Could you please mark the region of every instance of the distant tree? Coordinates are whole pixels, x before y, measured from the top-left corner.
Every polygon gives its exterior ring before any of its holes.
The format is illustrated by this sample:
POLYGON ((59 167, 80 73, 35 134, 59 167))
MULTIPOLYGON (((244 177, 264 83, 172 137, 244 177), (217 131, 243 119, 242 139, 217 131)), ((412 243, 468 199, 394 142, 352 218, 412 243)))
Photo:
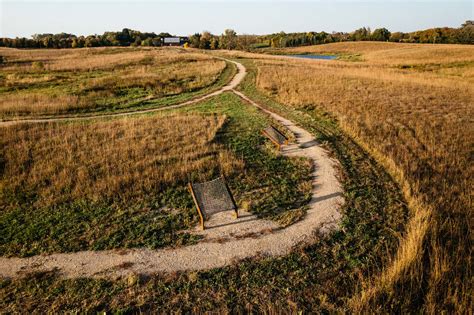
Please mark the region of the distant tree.
POLYGON ((219 48, 219 41, 217 37, 213 37, 211 40, 210 47, 210 49, 214 50, 219 48))
POLYGON ((247 50, 250 49, 251 46, 257 43, 258 43, 258 39, 256 35, 249 35, 243 34, 245 35, 239 35, 237 38, 237 49, 243 50, 247 50))
POLYGON ((156 37, 152 39, 152 46, 158 47, 156 46, 161 46, 161 39, 160 37, 156 37))
POLYGON ((405 38, 407 38, 406 34, 402 32, 393 32, 395 33, 391 33, 391 35, 389 39, 392 42, 401 42, 405 40, 405 38))
POLYGON ((157 36, 161 38, 170 37, 171 37, 173 36, 169 33, 165 32, 162 32, 157 35, 157 36))
POLYGON ((141 41, 141 46, 153 46, 153 43, 152 38, 149 37, 141 41))
POLYGON ((132 43, 131 42, 130 46, 136 47, 141 45, 142 41, 140 37, 136 37, 132 43))
POLYGON ((189 37, 189 43, 190 47, 195 48, 199 48, 200 44, 201 33, 195 33, 189 37))
POLYGON ((278 47, 279 41, 278 39, 274 37, 275 38, 271 38, 270 41, 270 46, 273 48, 278 47))
POLYGON ((413 42, 426 43, 441 43, 445 42, 445 40, 443 34, 443 30, 438 28, 431 28, 433 29, 429 29, 422 31, 418 31, 411 35, 411 37, 413 42))
POLYGON ((121 33, 117 32, 107 32, 102 35, 102 40, 104 44, 112 46, 119 46, 122 44, 121 41, 121 33))
POLYGON ((129 46, 132 42, 132 38, 130 29, 124 28, 121 33, 118 33, 117 35, 117 39, 120 45, 123 46, 129 46))
POLYGON ((85 47, 85 37, 83 36, 81 36, 77 38, 77 46, 78 48, 82 48, 85 47))
POLYGON ((372 40, 379 41, 387 41, 390 39, 391 33, 390 31, 385 28, 380 28, 375 30, 374 30, 372 34, 371 35, 372 40))
POLYGON ((98 47, 99 45, 99 43, 96 37, 92 35, 90 35, 85 38, 84 48, 85 47, 98 47))
POLYGON ((461 28, 457 30, 456 38, 456 42, 466 44, 474 44, 474 21, 470 20, 463 23, 461 28))
POLYGON ((363 27, 358 29, 351 34, 351 39, 355 41, 359 41, 370 40, 371 34, 370 28, 363 27))
POLYGON ((226 29, 222 35, 221 36, 219 42, 220 48, 231 50, 236 48, 237 46, 237 35, 235 31, 231 29, 226 29))
POLYGON ((207 31, 203 31, 203 32, 200 37, 199 42, 199 48, 202 49, 210 49, 211 47, 211 43, 212 37, 213 37, 211 33, 207 31))
POLYGON ((52 36, 49 36, 41 38, 41 43, 44 48, 51 48, 53 47, 53 43, 52 36))

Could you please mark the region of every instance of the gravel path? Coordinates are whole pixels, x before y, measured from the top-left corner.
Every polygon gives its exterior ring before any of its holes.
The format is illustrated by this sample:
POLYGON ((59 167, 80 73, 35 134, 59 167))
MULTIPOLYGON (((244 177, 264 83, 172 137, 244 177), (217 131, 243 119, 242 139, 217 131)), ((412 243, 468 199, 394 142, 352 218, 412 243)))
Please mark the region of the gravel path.
MULTIPOLYGON (((189 105, 230 90, 253 106, 257 106, 289 129, 296 136, 296 143, 283 147, 281 154, 289 156, 303 156, 314 160, 313 183, 313 193, 306 216, 301 221, 281 230, 275 222, 259 219, 249 213, 241 213, 240 218, 236 220, 228 213, 221 213, 214 216, 205 224, 210 228, 204 231, 193 231, 204 236, 204 240, 195 245, 172 249, 151 250, 145 249, 93 251, 35 256, 27 258, 8 258, 0 257, 0 277, 15 277, 25 272, 57 269, 65 278, 88 277, 108 277, 125 276, 131 273, 150 274, 160 272, 172 272, 190 270, 202 270, 226 266, 241 259, 261 255, 279 256, 288 253, 294 246, 313 239, 315 229, 325 232, 337 226, 340 219, 339 207, 343 202, 341 186, 336 176, 336 161, 330 158, 325 150, 319 146, 310 133, 284 118, 261 107, 240 92, 233 89, 244 79, 246 71, 241 63, 235 63, 239 71, 231 82, 220 90, 195 100, 173 106, 173 108, 189 105)), ((127 113, 121 113, 112 116, 121 116, 127 113)), ((140 112, 161 110, 157 109, 140 112)), ((34 122, 43 120, 30 120, 34 122)))

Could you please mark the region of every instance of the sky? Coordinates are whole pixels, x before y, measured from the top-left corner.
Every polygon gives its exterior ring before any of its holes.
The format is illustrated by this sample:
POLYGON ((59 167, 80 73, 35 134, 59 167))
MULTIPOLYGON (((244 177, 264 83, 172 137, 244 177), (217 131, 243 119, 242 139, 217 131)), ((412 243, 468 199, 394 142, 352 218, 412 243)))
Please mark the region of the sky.
POLYGON ((187 35, 206 30, 219 35, 227 28, 232 28, 240 34, 265 34, 283 31, 288 32, 324 31, 328 32, 337 31, 349 32, 364 26, 374 28, 385 27, 392 31, 401 31, 406 32, 436 27, 459 27, 464 21, 473 19, 474 0, 369 0, 364 1, 352 0, 296 0, 290 1, 272 0, 174 0, 144 0, 134 1, 100 0, 96 1, 86 0, 48 0, 0 0, 0 37, 28 37, 37 33, 57 33, 64 32, 78 35, 101 34, 106 31, 118 31, 124 28, 129 28, 145 32, 168 32, 175 35, 187 35))

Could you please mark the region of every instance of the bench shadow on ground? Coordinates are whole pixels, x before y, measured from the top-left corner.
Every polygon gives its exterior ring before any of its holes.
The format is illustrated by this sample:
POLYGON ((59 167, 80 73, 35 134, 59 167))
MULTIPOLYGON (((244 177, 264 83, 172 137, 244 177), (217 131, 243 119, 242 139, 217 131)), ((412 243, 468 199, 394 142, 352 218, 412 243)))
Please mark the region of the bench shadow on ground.
POLYGON ((343 193, 341 192, 336 192, 338 193, 334 193, 322 196, 313 197, 308 204, 311 205, 315 204, 319 202, 334 198, 341 197, 343 196, 343 193))
POLYGON ((304 149, 318 145, 320 143, 316 140, 312 140, 310 141, 309 141, 302 143, 298 146, 299 148, 304 149))
POLYGON ((245 214, 239 215, 239 218, 234 220, 233 222, 229 222, 221 223, 210 225, 206 225, 206 230, 221 228, 222 227, 234 225, 247 223, 251 221, 256 221, 260 219, 255 215, 249 213, 245 214))

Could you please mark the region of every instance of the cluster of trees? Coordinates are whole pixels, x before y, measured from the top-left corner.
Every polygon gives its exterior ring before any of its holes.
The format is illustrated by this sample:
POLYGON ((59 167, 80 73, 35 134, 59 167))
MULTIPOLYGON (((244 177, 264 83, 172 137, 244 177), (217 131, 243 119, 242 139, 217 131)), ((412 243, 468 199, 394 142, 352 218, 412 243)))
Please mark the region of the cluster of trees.
POLYGON ((261 45, 253 45, 256 47, 261 47, 265 46, 272 47, 278 47, 282 48, 287 47, 292 47, 321 44, 334 42, 343 41, 348 39, 348 33, 334 33, 330 34, 325 32, 289 33, 280 32, 275 34, 265 35, 260 37, 261 41, 261 45))
MULTIPOLYGON (((407 33, 398 32, 392 33, 385 28, 378 28, 373 31, 369 28, 364 27, 356 30, 352 33, 334 32, 330 34, 325 32, 289 33, 282 32, 268 35, 238 35, 233 29, 226 29, 222 35, 214 35, 206 31, 189 36, 188 45, 195 48, 208 49, 230 49, 249 50, 262 47, 291 47, 347 41, 385 41, 415 43, 449 43, 474 44, 474 21, 467 21, 459 28, 435 28, 407 33)), ((162 46, 162 38, 173 36, 168 33, 144 33, 125 28, 120 32, 106 32, 102 35, 78 36, 66 33, 54 34, 35 34, 30 39, 24 38, 0 38, 0 46, 18 48, 73 48, 107 46, 162 46)))
POLYGON ((459 28, 435 28, 419 31, 407 33, 399 32, 391 33, 387 28, 378 28, 373 31, 369 28, 364 27, 356 30, 351 33, 335 33, 329 34, 324 32, 318 33, 311 32, 307 33, 295 33, 287 34, 283 32, 259 37, 262 44, 273 47, 291 47, 320 44, 345 41, 384 41, 414 43, 447 43, 470 44, 474 44, 474 21, 467 21, 459 28))
POLYGON ((158 34, 152 33, 144 33, 125 28, 120 32, 106 32, 101 35, 77 36, 73 34, 64 33, 56 34, 36 34, 31 37, 33 38, 16 38, 12 39, 8 38, 0 38, 0 46, 16 48, 77 48, 88 47, 111 46, 161 46, 162 42, 162 38, 172 36, 168 33, 162 33, 158 34))
POLYGON ((376 30, 372 31, 370 30, 372 29, 363 27, 364 28, 357 29, 357 30, 350 34, 349 39, 353 41, 389 41, 391 36, 391 32, 388 29, 384 28, 374 29, 376 30))
POLYGON ((196 33, 189 37, 189 46, 194 48, 209 49, 243 49, 242 40, 247 37, 252 35, 238 35, 234 30, 230 29, 226 29, 222 35, 218 36, 214 35, 207 31, 200 33, 196 33))
POLYGON ((459 28, 450 28, 446 27, 442 28, 435 28, 408 33, 396 32, 392 33, 389 40, 395 42, 420 43, 435 43, 458 44, 474 44, 474 21, 467 21, 459 28))

